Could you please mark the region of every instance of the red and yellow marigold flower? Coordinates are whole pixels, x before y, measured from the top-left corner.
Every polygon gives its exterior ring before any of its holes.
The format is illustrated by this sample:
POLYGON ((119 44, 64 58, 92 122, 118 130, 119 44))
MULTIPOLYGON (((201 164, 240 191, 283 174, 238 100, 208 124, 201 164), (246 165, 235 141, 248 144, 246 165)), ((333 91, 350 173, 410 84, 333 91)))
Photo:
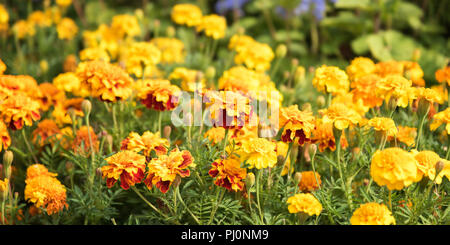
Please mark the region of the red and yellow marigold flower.
POLYGON ((11 96, 0 102, 0 116, 9 127, 14 130, 18 130, 22 129, 24 125, 30 126, 34 123, 32 122, 40 119, 39 108, 39 103, 33 100, 27 96, 19 92, 17 95, 11 96))
POLYGON ((139 154, 133 151, 125 150, 117 153, 105 159, 108 164, 101 168, 103 178, 106 178, 107 186, 110 189, 120 178, 120 185, 123 189, 128 190, 132 186, 142 181, 144 177, 146 165, 145 164, 146 160, 145 156, 139 154))
POLYGON ((64 101, 66 97, 64 91, 60 90, 55 86, 51 83, 46 82, 44 83, 39 84, 39 88, 42 94, 42 96, 39 100, 40 104, 40 109, 44 111, 46 111, 52 106, 58 103, 59 102, 64 101))
POLYGON ((240 160, 233 158, 229 158, 227 159, 218 159, 212 163, 212 166, 208 173, 213 178, 215 178, 214 184, 218 186, 224 187, 230 191, 242 191, 245 185, 244 181, 246 177, 246 169, 240 167, 240 160))
POLYGON ((395 224, 395 220, 391 212, 384 204, 372 203, 361 204, 361 206, 355 210, 349 222, 353 225, 388 225, 395 224))
POLYGON ((139 82, 140 86, 139 87, 138 96, 141 101, 147 108, 156 110, 161 111, 173 110, 177 106, 179 102, 179 98, 181 90, 175 85, 172 85, 169 80, 155 79, 147 79, 139 82))
POLYGON ((8 132, 6 124, 1 120, 0 121, 0 151, 8 149, 8 148, 11 144, 11 138, 8 132))
POLYGON ((57 103, 52 113, 52 117, 54 117, 57 124, 62 127, 65 124, 73 124, 72 119, 70 114, 69 111, 73 112, 75 116, 83 117, 84 115, 83 110, 82 112, 81 104, 84 99, 82 98, 73 98, 71 99, 67 99, 61 102, 57 103))
MULTIPOLYGON (((335 137, 333 133, 333 124, 331 123, 323 123, 323 119, 317 119, 311 140, 312 143, 317 144, 318 144, 318 148, 320 152, 324 152, 326 149, 330 149, 331 151, 335 151, 336 149, 335 137)), ((340 141, 341 145, 341 148, 344 149, 349 146, 345 135, 346 134, 342 134, 340 141)))
POLYGON ((94 151, 94 152, 98 152, 99 148, 99 142, 97 136, 94 131, 92 127, 82 126, 76 133, 75 139, 74 140, 72 146, 73 151, 77 154, 88 155, 92 154, 91 149, 91 145, 90 141, 92 141, 92 147, 94 151), (89 134, 91 139, 89 141, 89 134))
POLYGON ((185 150, 181 151, 177 148, 169 152, 170 153, 166 155, 161 155, 157 158, 153 158, 148 164, 148 174, 144 182, 150 190, 154 184, 163 194, 167 192, 177 176, 184 177, 190 176, 190 170, 187 168, 194 164, 194 159, 189 151, 185 150))
POLYGON ((315 118, 310 111, 300 111, 297 105, 292 105, 292 106, 281 108, 279 118, 279 123, 280 127, 284 128, 282 133, 281 138, 283 142, 291 142, 297 140, 298 144, 301 145, 311 140, 311 134, 315 127, 315 118))
POLYGON ((153 150, 157 155, 166 154, 170 145, 168 140, 160 137, 160 132, 154 133, 149 131, 145 131, 141 136, 137 133, 131 132, 127 138, 122 141, 121 146, 121 150, 129 150, 141 153, 148 158, 150 157, 153 150))
POLYGON ((33 141, 37 143, 38 145, 42 146, 46 144, 46 143, 50 143, 53 144, 56 140, 61 139, 62 136, 61 131, 55 122, 55 121, 49 119, 45 119, 38 123, 37 128, 33 131, 32 136, 33 141))

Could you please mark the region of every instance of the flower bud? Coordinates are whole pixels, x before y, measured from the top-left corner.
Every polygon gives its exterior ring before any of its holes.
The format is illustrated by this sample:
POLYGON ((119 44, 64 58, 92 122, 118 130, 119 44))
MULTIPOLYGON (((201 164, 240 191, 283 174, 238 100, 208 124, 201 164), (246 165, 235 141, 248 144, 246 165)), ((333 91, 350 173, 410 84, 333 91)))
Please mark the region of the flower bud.
POLYGON ((323 108, 325 105, 326 101, 324 96, 321 95, 317 97, 316 101, 317 105, 319 108, 323 108))
POLYGON ((255 175, 251 172, 247 174, 245 181, 246 189, 248 190, 254 185, 255 181, 255 175))
POLYGON ((153 23, 153 27, 156 29, 160 28, 161 24, 161 21, 159 19, 155 19, 153 23))
POLYGON ((317 145, 315 144, 310 144, 309 147, 309 153, 312 157, 313 156, 316 154, 317 150, 317 145))
POLYGON ((427 100, 422 98, 419 100, 417 112, 420 119, 421 118, 425 117, 428 113, 430 109, 431 105, 431 103, 427 100))
POLYGON ((210 80, 214 78, 216 74, 216 70, 213 66, 209 66, 206 71, 206 77, 209 81, 210 80))
POLYGON ((283 164, 285 157, 281 155, 280 155, 278 156, 277 157, 277 165, 279 165, 283 164))
POLYGON ((290 76, 290 72, 289 71, 285 71, 283 74, 284 79, 288 79, 290 76))
POLYGON ((177 175, 174 180, 173 183, 173 187, 176 188, 180 185, 181 181, 181 177, 178 175, 177 175))
POLYGON ((109 134, 105 136, 105 141, 108 148, 113 147, 113 139, 112 135, 109 134))
POLYGON ((90 101, 88 100, 83 100, 81 106, 83 111, 85 115, 89 115, 91 111, 92 107, 92 105, 90 101))
POLYGON ((295 58, 291 60, 291 62, 292 66, 297 67, 299 63, 299 60, 295 58))
POLYGON ((444 169, 445 165, 443 161, 438 161, 435 166, 436 177, 437 176, 438 176, 440 172, 444 169))
POLYGON ((338 144, 340 144, 340 140, 342 135, 342 130, 341 130, 335 127, 337 126, 333 125, 333 134, 335 138, 335 142, 336 146, 338 144))
POLYGON ((392 96, 389 101, 388 104, 388 108, 390 112, 392 112, 396 110, 397 106, 397 101, 398 99, 392 96))
POLYGON ((72 172, 74 168, 74 164, 73 163, 69 161, 70 162, 66 162, 65 166, 67 171, 70 173, 72 172))
POLYGON ((98 177, 102 177, 103 175, 101 168, 97 168, 96 170, 96 174, 98 177))
POLYGON ((141 9, 136 9, 134 12, 136 17, 138 18, 136 19, 142 20, 144 16, 144 11, 141 9))
POLYGON ((302 111, 310 111, 308 112, 312 111, 312 107, 310 103, 304 103, 301 108, 302 111))
POLYGON ((5 151, 3 155, 3 163, 5 166, 6 167, 10 166, 12 164, 14 157, 13 153, 10 151, 5 151))
POLYGON ((276 57, 279 58, 283 58, 285 57, 287 53, 287 49, 286 45, 282 44, 281 44, 277 46, 276 51, 276 57))
POLYGON ((168 125, 164 127, 163 132, 163 137, 167 139, 170 139, 171 132, 172 130, 170 126, 168 125))
POLYGON ((298 185, 299 182, 300 184, 302 177, 302 176, 301 172, 296 172, 294 176, 295 183, 298 185))
POLYGON ((42 62, 41 60, 39 64, 40 66, 41 72, 45 74, 45 72, 46 74, 49 68, 49 65, 47 61, 46 60, 42 60, 42 62))
POLYGON ((176 29, 172 26, 168 26, 170 27, 167 27, 166 33, 168 37, 172 38, 175 37, 176 33, 176 29))
POLYGON ((237 32, 239 35, 243 35, 245 32, 245 28, 241 27, 239 27, 237 31, 237 32))
POLYGON ((296 83, 301 83, 305 78, 305 68, 302 66, 298 66, 296 69, 294 77, 296 83))
POLYGON ((412 61, 417 62, 420 58, 421 54, 421 50, 419 49, 415 49, 413 53, 412 60, 412 61))

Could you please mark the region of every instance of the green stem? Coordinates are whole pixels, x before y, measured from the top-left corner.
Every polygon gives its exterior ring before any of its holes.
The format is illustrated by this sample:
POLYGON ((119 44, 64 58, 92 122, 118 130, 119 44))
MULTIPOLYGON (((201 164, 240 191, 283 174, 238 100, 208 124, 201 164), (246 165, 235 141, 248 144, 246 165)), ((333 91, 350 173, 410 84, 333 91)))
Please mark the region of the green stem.
POLYGON ((344 177, 342 169, 342 165, 340 160, 341 150, 341 138, 340 136, 337 140, 336 144, 337 158, 338 171, 339 171, 340 178, 342 182, 342 187, 345 193, 345 194, 350 210, 353 210, 352 200, 350 194, 346 180, 344 177))
POLYGON ((188 212, 193 218, 197 223, 199 225, 203 224, 201 222, 187 206, 183 200, 181 195, 179 191, 179 187, 177 187, 176 189, 175 187, 177 195, 180 201, 186 209, 188 212))
POLYGON ((163 114, 162 110, 160 113, 159 111, 158 124, 158 128, 160 135, 162 135, 162 131, 161 129, 162 125, 161 127, 162 121, 162 112, 163 114))
POLYGON ((220 204, 224 196, 225 192, 220 189, 220 187, 217 187, 217 191, 215 200, 215 204, 210 216, 210 218, 208 224, 209 225, 211 225, 212 222, 215 214, 218 208, 219 202, 220 204), (220 193, 220 197, 219 199, 219 195, 220 193))
MULTIPOLYGON (((285 157, 283 161, 282 167, 279 173, 279 177, 277 181, 278 183, 280 179, 281 179, 283 170, 284 170, 286 164, 289 157, 290 157, 291 149, 292 151, 293 142, 290 142, 289 145, 288 150, 285 157)), ((287 175, 289 176, 290 175, 289 168, 287 175)), ((291 162, 290 164, 292 164, 291 162)))
POLYGON ((36 164, 37 162, 38 164, 38 161, 36 157, 37 156, 35 156, 30 144, 29 143, 28 139, 27 139, 25 130, 24 128, 20 131, 22 131, 22 135, 28 150, 30 153, 32 157, 36 164))
MULTIPOLYGON (((135 186, 132 186, 131 188, 145 203, 158 213, 166 219, 170 218, 165 214, 163 213, 148 201, 140 192, 135 186)), ((177 221, 175 221, 176 224, 181 224, 177 221)))
POLYGON ((417 136, 416 145, 415 149, 417 150, 421 149, 419 147, 421 136, 422 138, 423 125, 427 114, 425 114, 422 118, 419 125, 419 130, 417 136))
POLYGON ((320 188, 320 186, 316 175, 315 166, 315 156, 316 154, 314 153, 311 158, 311 163, 312 167, 315 180, 318 187, 319 190, 320 188))
POLYGON ((256 181, 256 193, 258 209, 261 221, 261 224, 264 224, 264 220, 263 215, 261 210, 260 199, 260 194, 259 196, 260 188, 260 181, 262 173, 263 170, 261 168, 258 172, 257 178, 256 181))

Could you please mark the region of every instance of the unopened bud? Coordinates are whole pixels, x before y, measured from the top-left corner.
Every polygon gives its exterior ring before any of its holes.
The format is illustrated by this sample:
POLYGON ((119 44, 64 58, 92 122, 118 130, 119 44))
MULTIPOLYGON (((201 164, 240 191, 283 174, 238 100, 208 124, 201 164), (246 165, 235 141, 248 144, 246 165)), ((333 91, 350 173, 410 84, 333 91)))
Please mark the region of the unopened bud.
POLYGON ((302 66, 298 66, 296 69, 294 77, 295 78, 295 82, 298 83, 302 82, 304 80, 305 76, 305 68, 302 66))
POLYGON ((251 172, 247 174, 245 181, 246 189, 248 190, 254 185, 255 181, 255 175, 251 172))
POLYGON ((287 53, 287 49, 286 45, 282 44, 281 44, 277 46, 276 50, 276 54, 277 58, 283 58, 285 57, 287 53))
POLYGON ((444 169, 445 165, 446 164, 442 161, 438 161, 435 166, 436 177, 437 176, 438 176, 440 172, 444 169))
POLYGON ((209 66, 206 71, 206 77, 209 81, 210 80, 214 78, 216 74, 216 70, 213 66, 209 66))
POLYGON ((166 33, 168 37, 173 38, 171 37, 175 37, 176 33, 176 29, 172 26, 168 26, 170 27, 167 27, 166 33))
POLYGON ((290 72, 289 71, 285 71, 283 74, 284 79, 288 79, 290 76, 290 72))
POLYGON ((312 107, 310 103, 304 103, 301 108, 302 111, 312 111, 312 107))
POLYGON ((431 105, 431 103, 427 100, 423 98, 422 97, 419 101, 418 105, 418 109, 417 111, 419 118, 422 118, 426 116, 429 112, 431 105))
POLYGON ((302 174, 300 172, 296 172, 294 176, 294 179, 297 184, 300 183, 302 178, 302 174))
POLYGON ((103 175, 101 168, 97 168, 96 170, 96 174, 98 177, 102 177, 103 175))
POLYGON ((85 115, 89 115, 91 111, 92 107, 92 105, 90 101, 88 100, 83 100, 81 106, 83 111, 85 115))
POLYGON ((309 147, 309 153, 312 157, 313 156, 316 154, 317 150, 317 145, 315 144, 310 144, 309 147))
POLYGON ((13 153, 10 151, 5 151, 3 157, 3 165, 4 163, 5 167, 9 167, 12 164, 14 157, 13 153))
POLYGON ((142 20, 144 16, 144 13, 142 9, 136 9, 135 12, 134 11, 136 17, 140 20, 142 20))
POLYGON ((316 100, 317 105, 319 108, 323 108, 325 106, 326 100, 324 96, 320 95, 319 95, 316 100))
POLYGON ((160 27, 161 23, 159 19, 155 19, 153 23, 154 23, 154 28, 157 29, 160 27))
POLYGON ((181 181, 181 177, 178 175, 177 175, 174 180, 173 183, 174 188, 176 188, 180 185, 181 181))
POLYGON ((280 155, 278 156, 277 157, 277 165, 279 165, 283 164, 285 157, 281 155, 280 155))
POLYGON ((397 101, 398 99, 392 96, 389 101, 388 104, 388 108, 390 112, 392 112, 396 110, 397 106, 397 101))
POLYGON ((74 164, 71 162, 66 162, 65 166, 67 171, 70 173, 72 172, 74 168, 74 164))
POLYGON ((105 142, 106 140, 107 147, 111 147, 112 149, 113 145, 113 139, 112 135, 109 134, 105 136, 105 142))
POLYGON ((172 130, 170 126, 168 125, 164 127, 163 132, 163 137, 167 139, 170 139, 171 132, 172 130))
POLYGON ((237 32, 239 35, 243 35, 245 32, 245 28, 241 27, 239 27, 237 31, 237 32))
POLYGON ((340 140, 342 135, 342 130, 341 130, 335 127, 337 126, 333 125, 333 134, 335 138, 335 142, 336 146, 338 144, 340 144, 340 140))
POLYGON ((421 54, 421 50, 419 49, 415 49, 413 53, 412 60, 413 61, 417 62, 420 58, 421 54))
POLYGON ((295 58, 294 59, 293 58, 291 62, 292 66, 297 67, 299 63, 299 60, 295 58))
POLYGON ((46 60, 42 60, 41 62, 40 60, 39 66, 40 64, 40 68, 42 72, 43 73, 45 73, 43 74, 47 73, 48 69, 49 69, 49 65, 47 61, 46 60))

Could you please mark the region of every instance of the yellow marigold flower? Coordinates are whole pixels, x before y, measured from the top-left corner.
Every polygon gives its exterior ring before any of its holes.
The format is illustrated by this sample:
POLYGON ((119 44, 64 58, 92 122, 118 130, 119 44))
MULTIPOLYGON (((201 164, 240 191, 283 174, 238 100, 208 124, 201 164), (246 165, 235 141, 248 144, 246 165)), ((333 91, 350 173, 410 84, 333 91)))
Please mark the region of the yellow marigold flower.
POLYGON ((440 99, 442 100, 438 101, 439 104, 443 104, 444 102, 448 101, 448 92, 444 85, 438 85, 434 86, 431 86, 431 89, 438 93, 440 99))
POLYGON ((320 176, 320 174, 316 172, 315 175, 313 171, 305 171, 301 172, 301 174, 302 177, 301 180, 298 185, 299 189, 303 192, 311 192, 320 188, 321 183, 322 184, 320 176))
POLYGON ((6 150, 11 144, 11 139, 9 134, 7 128, 6 124, 1 120, 0 121, 0 151, 1 153, 2 149, 6 150))
POLYGON ((179 95, 181 91, 176 85, 172 85, 169 80, 155 79, 146 79, 148 80, 140 81, 139 86, 138 96, 141 101, 147 108, 156 110, 161 111, 172 110, 178 105, 179 99, 179 95))
POLYGON ((208 138, 212 143, 214 145, 222 141, 225 137, 226 132, 225 128, 219 127, 214 127, 210 129, 204 134, 204 138, 208 138))
POLYGON ((3 179, 5 180, 0 180, 0 193, 3 192, 7 191, 8 189, 8 182, 9 184, 8 178, 3 179))
POLYGON ((398 126, 398 131, 396 136, 388 136, 388 141, 398 140, 398 141, 402 142, 408 146, 411 147, 415 146, 415 139, 417 136, 417 129, 413 127, 402 126, 398 126))
POLYGON ((345 93, 349 90, 349 80, 347 74, 342 70, 334 66, 329 66, 323 65, 316 69, 314 78, 313 79, 313 86, 320 92, 324 92, 333 94, 333 95, 345 93))
POLYGON ((435 114, 433 117, 433 121, 430 126, 430 129, 433 131, 437 129, 441 124, 445 123, 446 125, 445 129, 446 129, 447 134, 450 135, 450 107, 448 108, 445 109, 445 110, 435 114))
POLYGON ((32 136, 33 142, 37 142, 38 145, 43 146, 47 143, 49 143, 53 144, 54 142, 62 137, 61 131, 55 122, 55 121, 49 119, 45 119, 38 123, 37 128, 33 131, 32 136))
POLYGON ((247 173, 245 168, 240 168, 240 160, 233 158, 229 158, 227 159, 218 159, 212 163, 212 166, 208 173, 212 178, 215 178, 214 184, 218 186, 224 187, 230 191, 235 191, 235 192, 243 190, 245 185, 244 181, 247 173))
POLYGON ((44 83, 39 84, 39 88, 42 94, 42 96, 39 100, 40 104, 40 109, 44 110, 42 111, 47 111, 51 106, 55 105, 60 102, 64 101, 66 97, 64 91, 59 89, 51 83, 46 82, 44 83))
POLYGON ((161 61, 161 52, 154 44, 147 42, 133 42, 126 52, 125 65, 128 73, 136 75, 136 77, 143 77, 143 69, 154 66, 161 61))
POLYGON ((93 48, 88 48, 81 50, 79 54, 80 56, 80 60, 83 61, 102 60, 108 62, 110 61, 110 58, 107 52, 103 48, 97 47, 91 47, 93 48))
POLYGON ((153 158, 148 164, 148 174, 144 182, 150 190, 154 184, 163 194, 167 192, 177 176, 184 177, 188 177, 190 174, 190 170, 187 168, 194 164, 194 159, 189 151, 185 150, 181 151, 176 148, 167 155, 162 155, 157 158, 153 158))
POLYGON ((65 8, 63 7, 68 7, 70 4, 71 6, 72 0, 56 0, 56 4, 59 6, 65 8))
POLYGON ((235 56, 234 60, 237 65, 243 64, 250 69, 260 72, 266 71, 266 70, 270 69, 271 62, 275 56, 273 51, 269 45, 264 43, 255 42, 249 44, 249 47, 240 49, 235 56))
POLYGON ((39 108, 39 103, 31 99, 27 96, 22 94, 17 94, 17 95, 9 97, 2 101, 0 101, 0 116, 9 127, 14 130, 20 130, 25 125, 30 126, 34 123, 32 122, 40 119, 39 108))
POLYGON ((26 179, 31 179, 40 176, 56 177, 58 175, 55 173, 49 172, 49 171, 44 165, 40 164, 34 164, 30 166, 29 166, 26 171, 26 179))
POLYGON ((215 127, 223 127, 226 129, 239 129, 246 125, 250 122, 250 118, 253 112, 250 103, 250 99, 240 93, 229 91, 207 91, 204 97, 206 101, 206 105, 209 110, 211 114, 212 125, 215 127))
POLYGON ((62 16, 61 9, 59 7, 55 6, 51 6, 47 8, 46 8, 44 13, 53 23, 58 24, 61 20, 62 16))
POLYGON ((438 82, 443 83, 447 83, 448 86, 450 86, 450 66, 447 66, 443 68, 436 71, 435 73, 435 77, 438 82))
POLYGON ((404 70, 404 74, 403 74, 407 79, 411 80, 414 85, 421 86, 425 86, 425 80, 423 79, 424 73, 422 69, 418 63, 417 62, 407 61, 403 61, 404 70))
POLYGON ((27 20, 32 24, 37 26, 40 27, 47 27, 51 26, 52 22, 52 21, 44 12, 40 11, 34 11, 29 15, 27 20))
POLYGON ((242 161, 246 161, 250 166, 248 168, 250 169, 255 167, 258 169, 266 168, 268 167, 272 168, 276 165, 277 161, 277 154, 275 150, 276 144, 264 138, 252 138, 243 142, 241 147, 239 151, 240 155, 242 161))
POLYGON ((355 98, 355 95, 352 93, 347 92, 347 93, 338 94, 332 99, 331 104, 344 104, 344 105, 358 113, 359 115, 364 116, 366 112, 368 112, 370 108, 363 103, 365 102, 361 99, 355 98))
POLYGON ((19 93, 26 95, 32 99, 38 99, 42 97, 42 94, 36 81, 33 77, 26 75, 0 75, 0 97, 3 92, 3 95, 14 96, 19 93))
POLYGON ((349 127, 349 126, 358 124, 361 119, 361 116, 355 111, 342 104, 338 103, 334 103, 330 107, 326 109, 321 111, 323 114, 323 122, 326 123, 332 123, 334 127, 335 127, 339 130, 343 130, 349 127))
POLYGON ((391 98, 398 100, 396 105, 404 108, 408 106, 409 101, 412 95, 411 92, 411 88, 412 82, 409 80, 399 75, 389 75, 379 81, 377 85, 376 94, 380 96, 385 99, 387 104, 391 98))
POLYGON ((161 63, 171 64, 174 63, 183 63, 186 55, 184 48, 184 44, 181 40, 174 38, 159 37, 157 38, 152 38, 151 43, 155 45, 161 52, 161 63))
POLYGON ((291 142, 297 139, 299 145, 303 145, 305 142, 309 142, 311 139, 311 134, 315 127, 315 118, 310 111, 300 111, 297 105, 291 105, 293 106, 285 107, 281 108, 280 112, 279 123, 280 127, 284 128, 281 138, 283 142, 291 142))
POLYGON ((113 17, 111 25, 111 29, 118 37, 122 38, 126 36, 129 37, 133 37, 137 36, 141 34, 141 30, 137 19, 136 16, 124 14, 122 15, 117 15, 113 17))
MULTIPOLYGON (((67 73, 62 73, 55 77, 52 82, 55 87, 60 90, 71 93, 75 95, 80 95, 80 82, 78 78, 75 73, 71 72, 65 72, 67 73)), ((85 97, 89 94, 84 94, 85 97)))
POLYGON ((402 76, 403 74, 404 67, 402 62, 393 61, 392 59, 392 61, 380 62, 376 64, 376 73, 381 77, 385 77, 389 75, 398 75, 402 76))
POLYGON ((248 93, 252 91, 258 90, 260 85, 260 78, 258 74, 254 71, 250 70, 243 66, 235 66, 225 71, 224 71, 223 75, 219 78, 219 89, 227 91, 234 91, 236 92, 241 91, 244 93, 248 93))
POLYGON ((365 203, 367 204, 362 204, 359 208, 355 210, 349 222, 353 225, 388 225, 395 224, 395 220, 391 212, 384 204, 372 203, 365 203))
POLYGON ((6 69, 6 66, 2 60, 0 58, 0 75, 2 75, 6 69))
POLYGON ((227 26, 226 20, 223 16, 215 15, 217 14, 213 14, 205 16, 202 17, 200 22, 196 26, 196 31, 199 32, 204 31, 205 35, 214 39, 220 39, 225 37, 225 34, 227 26))
POLYGON ((78 116, 83 117, 84 115, 83 110, 82 112, 81 104, 84 99, 82 98, 74 98, 72 99, 67 99, 59 103, 57 103, 52 113, 52 117, 54 117, 56 122, 59 126, 61 126, 65 124, 73 124, 72 119, 70 113, 69 115, 69 110, 71 110, 74 112, 75 116, 78 116))
POLYGON ((0 25, 4 25, 5 24, 7 25, 9 21, 9 14, 7 10, 3 4, 0 4, 0 25))
POLYGON ((35 35, 36 31, 33 24, 31 22, 24 20, 19 20, 14 24, 12 28, 14 33, 17 37, 19 39, 23 39, 28 36, 32 37, 33 36, 35 35))
POLYGON ((376 90, 378 81, 382 78, 375 74, 366 75, 355 77, 350 85, 352 89, 351 93, 353 94, 353 100, 357 100, 361 99, 364 105, 370 108, 378 107, 382 105, 383 99, 378 96, 373 92, 376 90))
POLYGON ((87 91, 95 97, 97 97, 101 100, 110 102, 114 102, 117 100, 126 100, 131 94, 133 81, 129 75, 124 70, 117 66, 106 62, 96 60, 98 61, 93 61, 83 62, 79 64, 76 74, 80 81, 80 89, 87 91))
POLYGON ((181 80, 181 88, 185 91, 193 92, 196 91, 201 91, 206 85, 204 77, 204 75, 201 71, 190 69, 188 69, 184 67, 178 67, 169 75, 169 79, 177 79, 181 80))
POLYGON ((172 8, 171 13, 171 18, 176 24, 185 25, 190 26, 188 27, 197 26, 202 20, 202 13, 201 9, 197 6, 192 4, 177 4, 172 8))
POLYGON ((240 146, 246 141, 253 138, 258 138, 258 127, 255 126, 253 127, 247 125, 243 127, 238 129, 232 129, 233 133, 229 136, 228 140, 231 141, 232 141, 236 144, 234 145, 240 146))
POLYGON ((372 74, 376 71, 376 67, 374 62, 370 59, 365 57, 357 57, 351 61, 351 63, 346 69, 346 71, 351 80, 353 81, 357 78, 371 74, 372 74))
POLYGON ((58 38, 64 40, 72 40, 76 35, 78 31, 78 27, 74 21, 72 19, 68 18, 64 18, 58 23, 57 28, 58 38))
MULTIPOLYGON (((276 148, 275 150, 277 155, 277 159, 279 157, 283 157, 283 160, 286 156, 290 145, 282 141, 278 141, 277 143, 276 141, 276 148)), ((289 168, 291 170, 291 174, 294 170, 294 168, 290 166, 291 162, 291 159, 288 157, 286 160, 286 162, 283 169, 281 173, 281 176, 285 176, 289 172, 289 168)))
POLYGON ((228 48, 231 50, 235 50, 236 52, 240 52, 244 50, 244 49, 248 49, 252 44, 256 42, 251 36, 246 35, 234 34, 231 38, 229 42, 228 48))
POLYGON ((167 154, 167 149, 170 145, 167 139, 160 137, 160 132, 154 133, 149 131, 145 131, 142 136, 134 132, 131 132, 128 137, 121 142, 121 150, 129 150, 137 152, 142 152, 146 157, 151 158, 151 152, 154 151, 158 155, 167 154))
POLYGON ((437 103, 442 104, 444 99, 441 96, 438 92, 430 88, 419 87, 416 87, 412 88, 412 96, 413 98, 418 100, 423 99, 427 101, 431 104, 433 103, 437 103))
POLYGON ((321 213, 322 209, 322 205, 321 204, 312 194, 308 193, 301 193, 295 195, 288 198, 287 203, 291 205, 288 206, 289 213, 300 213, 298 212, 304 213, 310 215, 308 216, 317 215, 317 216, 321 213))
POLYGON ((373 155, 371 164, 370 173, 373 179, 378 185, 382 186, 386 185, 389 190, 400 190, 420 180, 421 176, 417 167, 417 162, 412 154, 400 148, 394 147, 378 151, 373 155))
POLYGON ((137 183, 139 183, 143 180, 146 166, 145 164, 146 160, 144 156, 132 151, 124 150, 126 151, 121 151, 105 159, 108 165, 102 167, 101 169, 103 177, 107 179, 107 187, 112 188, 120 177, 120 185, 123 189, 127 190, 131 187, 129 186, 133 186, 137 183))
POLYGON ((382 117, 375 117, 371 119, 368 122, 367 126, 374 128, 375 131, 380 131, 387 136, 394 136, 398 133, 398 129, 397 128, 394 121, 390 118, 382 117))
POLYGON ((89 134, 92 142, 94 152, 98 152, 99 148, 99 142, 96 134, 92 127, 82 126, 76 133, 76 134, 72 147, 73 150, 75 154, 89 155, 92 153, 91 150, 91 144, 89 138, 89 134))
POLYGON ((419 171, 419 175, 428 177, 431 181, 435 181, 437 184, 441 184, 443 176, 450 173, 450 172, 445 171, 445 167, 436 177, 436 164, 440 161, 441 161, 446 165, 448 165, 448 163, 445 159, 441 159, 439 155, 432 151, 421 151, 419 152, 414 152, 414 156, 417 161, 418 165, 417 166, 419 171))
MULTIPOLYGON (((331 151, 335 151, 336 150, 336 146, 335 139, 333 132, 333 124, 331 123, 323 123, 323 119, 320 119, 316 120, 315 128, 313 132, 313 135, 311 139, 311 142, 315 144, 318 143, 318 147, 320 152, 324 152, 327 148, 331 150, 331 151)), ((348 143, 344 133, 342 135, 340 140, 341 144, 341 148, 344 149, 348 147, 348 143)))

